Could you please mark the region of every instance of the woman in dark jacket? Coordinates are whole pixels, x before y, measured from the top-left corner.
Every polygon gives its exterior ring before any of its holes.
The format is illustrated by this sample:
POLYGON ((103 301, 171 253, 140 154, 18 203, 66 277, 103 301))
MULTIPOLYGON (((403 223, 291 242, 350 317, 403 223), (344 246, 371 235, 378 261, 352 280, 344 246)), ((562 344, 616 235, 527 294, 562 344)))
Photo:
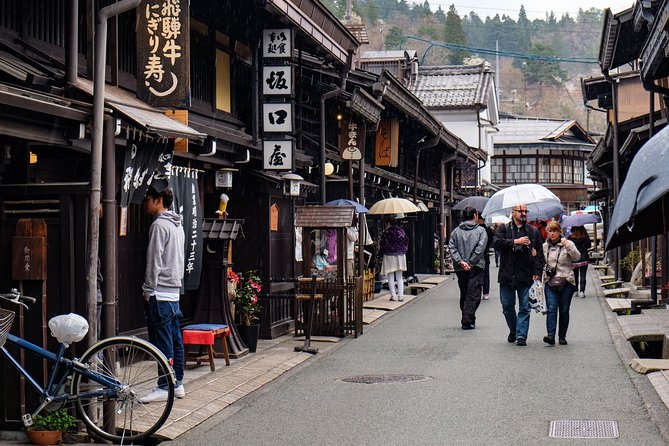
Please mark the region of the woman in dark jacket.
POLYGON ((571 228, 571 234, 568 240, 572 240, 581 254, 580 259, 573 264, 575 279, 575 283, 578 289, 578 296, 585 299, 586 277, 589 261, 589 250, 591 246, 591 241, 584 227, 582 226, 577 226, 571 228))
POLYGON ((390 301, 404 301, 404 285, 402 272, 407 270, 405 253, 406 254, 408 247, 408 238, 404 230, 399 226, 394 218, 388 217, 384 219, 385 225, 385 229, 381 235, 380 246, 380 251, 383 256, 381 273, 387 276, 389 289, 391 294, 390 301))

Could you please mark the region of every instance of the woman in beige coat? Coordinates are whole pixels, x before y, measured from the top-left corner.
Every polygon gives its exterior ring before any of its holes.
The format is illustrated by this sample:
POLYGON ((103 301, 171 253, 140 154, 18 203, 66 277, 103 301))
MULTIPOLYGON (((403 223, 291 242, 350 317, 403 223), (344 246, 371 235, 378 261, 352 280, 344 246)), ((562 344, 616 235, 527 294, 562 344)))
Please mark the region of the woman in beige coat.
POLYGON ((572 263, 578 261, 581 255, 573 242, 563 237, 560 224, 555 221, 550 221, 547 226, 548 237, 543 247, 545 261, 545 272, 544 276, 545 286, 545 294, 547 306, 547 318, 546 322, 547 334, 543 339, 548 345, 555 345, 556 327, 560 345, 567 345, 566 335, 569 323, 569 313, 571 302, 576 286, 572 263))

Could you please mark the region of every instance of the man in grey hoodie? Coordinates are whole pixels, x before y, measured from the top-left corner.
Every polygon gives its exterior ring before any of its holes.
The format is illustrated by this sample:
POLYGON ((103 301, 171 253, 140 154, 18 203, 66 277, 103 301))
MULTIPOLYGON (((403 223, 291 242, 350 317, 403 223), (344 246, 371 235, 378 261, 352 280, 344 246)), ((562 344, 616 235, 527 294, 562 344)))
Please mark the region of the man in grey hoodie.
POLYGON ((484 228, 478 225, 478 213, 474 207, 468 206, 463 212, 465 221, 452 231, 449 242, 449 249, 452 256, 455 272, 458 279, 458 285, 460 289, 460 307, 462 314, 461 323, 464 330, 475 329, 475 313, 480 303, 483 283, 483 274, 485 266, 485 256, 488 237, 484 228))
MULTIPOLYGON (((144 203, 146 212, 155 218, 149 230, 149 244, 147 250, 147 263, 144 282, 142 286, 149 339, 171 362, 176 376, 175 397, 182 398, 186 395, 182 381, 184 373, 184 350, 180 326, 180 321, 183 316, 179 307, 180 291, 184 274, 184 251, 185 238, 181 216, 169 210, 173 200, 173 194, 165 179, 154 180, 147 192, 144 203)), ((139 400, 144 403, 167 401, 168 393, 161 377, 156 388, 139 400)))

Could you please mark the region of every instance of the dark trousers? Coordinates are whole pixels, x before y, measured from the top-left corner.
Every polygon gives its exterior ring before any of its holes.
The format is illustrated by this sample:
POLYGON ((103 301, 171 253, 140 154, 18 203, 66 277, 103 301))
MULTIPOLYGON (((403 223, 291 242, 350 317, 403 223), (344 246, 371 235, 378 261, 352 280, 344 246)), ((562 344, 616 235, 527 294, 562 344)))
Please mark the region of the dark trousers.
POLYGON ((588 265, 586 265, 581 267, 575 268, 573 270, 575 277, 575 282, 579 291, 585 292, 586 282, 586 278, 588 265))
POLYGON ((488 295, 490 291, 490 260, 489 256, 486 256, 485 266, 483 272, 483 279, 482 292, 484 295, 488 295))
MULTIPOLYGON (((149 341, 157 347, 166 357, 172 364, 176 377, 177 385, 181 384, 184 374, 184 349, 180 325, 180 321, 183 316, 179 307, 179 302, 157 301, 153 295, 148 301, 144 301, 144 307, 147 324, 147 329, 149 337, 149 341)), ((163 381, 165 378, 160 377, 158 384, 160 386, 164 385, 163 381)))
POLYGON ((456 275, 458 279, 458 284, 460 291, 460 307, 462 314, 461 322, 463 325, 470 324, 475 324, 475 313, 480 303, 483 283, 483 269, 475 266, 468 271, 456 271, 456 275))

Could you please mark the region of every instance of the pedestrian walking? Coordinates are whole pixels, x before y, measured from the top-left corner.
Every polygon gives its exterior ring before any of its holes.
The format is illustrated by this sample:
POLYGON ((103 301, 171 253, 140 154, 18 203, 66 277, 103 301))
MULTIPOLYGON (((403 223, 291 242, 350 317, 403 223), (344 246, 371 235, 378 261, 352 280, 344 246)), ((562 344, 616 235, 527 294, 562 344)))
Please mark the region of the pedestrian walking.
MULTIPOLYGON (((144 203, 146 212, 155 218, 149 229, 149 241, 147 252, 145 279, 142 287, 149 340, 168 358, 174 369, 176 380, 174 396, 181 399, 186 395, 183 384, 184 368, 184 350, 180 325, 182 315, 179 305, 180 292, 184 275, 184 260, 185 238, 181 216, 169 209, 173 201, 173 193, 165 179, 154 180, 147 192, 144 203)), ((140 398, 141 403, 166 401, 168 396, 165 383, 161 377, 154 389, 147 395, 140 398)))
POLYGON ((556 327, 560 345, 567 345, 566 335, 569 323, 569 312, 572 298, 576 287, 573 266, 573 262, 581 258, 581 254, 572 241, 562 236, 562 229, 558 221, 550 221, 547 226, 548 238, 543 246, 543 252, 546 260, 545 273, 545 293, 547 305, 547 317, 546 321, 547 335, 543 338, 544 342, 550 345, 555 345, 556 327))
POLYGON ((580 259, 573 263, 573 268, 575 279, 575 284, 580 298, 585 298, 585 293, 587 274, 587 270, 590 259, 589 256, 589 250, 592 244, 587 232, 584 226, 576 226, 571 228, 571 234, 569 238, 575 245, 581 255, 580 259))
POLYGON ((499 263, 501 255, 501 254, 500 250, 494 247, 494 243, 492 243, 494 240, 494 235, 502 224, 500 223, 495 223, 493 226, 492 231, 493 237, 491 237, 492 248, 494 252, 495 258, 495 264, 497 268, 499 267, 499 263))
POLYGON ((539 280, 544 266, 544 260, 541 236, 538 230, 527 223, 527 205, 519 204, 513 207, 511 222, 501 226, 496 233, 493 244, 494 248, 500 250, 501 255, 498 279, 500 286, 500 298, 502 306, 502 311, 509 329, 507 340, 510 343, 516 342, 517 346, 525 346, 529 329, 530 315, 529 290, 534 280, 539 280), (518 312, 516 312, 516 296, 518 301, 518 312))
POLYGON ((358 240, 359 236, 359 232, 356 225, 357 223, 357 217, 354 216, 354 218, 352 226, 346 228, 345 234, 346 240, 346 263, 345 276, 346 278, 355 276, 355 244, 358 240))
POLYGON ((399 226, 397 220, 392 217, 385 217, 384 222, 385 228, 381 236, 380 243, 380 251, 383 257, 381 273, 387 276, 389 289, 391 294, 390 301, 404 301, 404 291, 403 272, 407 270, 406 259, 406 254, 408 247, 408 238, 403 228, 399 226))
POLYGON ((465 330, 474 329, 476 320, 475 314, 480 302, 483 283, 483 275, 485 267, 485 256, 488 239, 485 228, 478 224, 478 213, 474 207, 468 206, 463 212, 465 221, 455 228, 451 234, 448 245, 451 253, 460 291, 461 326, 465 330))

